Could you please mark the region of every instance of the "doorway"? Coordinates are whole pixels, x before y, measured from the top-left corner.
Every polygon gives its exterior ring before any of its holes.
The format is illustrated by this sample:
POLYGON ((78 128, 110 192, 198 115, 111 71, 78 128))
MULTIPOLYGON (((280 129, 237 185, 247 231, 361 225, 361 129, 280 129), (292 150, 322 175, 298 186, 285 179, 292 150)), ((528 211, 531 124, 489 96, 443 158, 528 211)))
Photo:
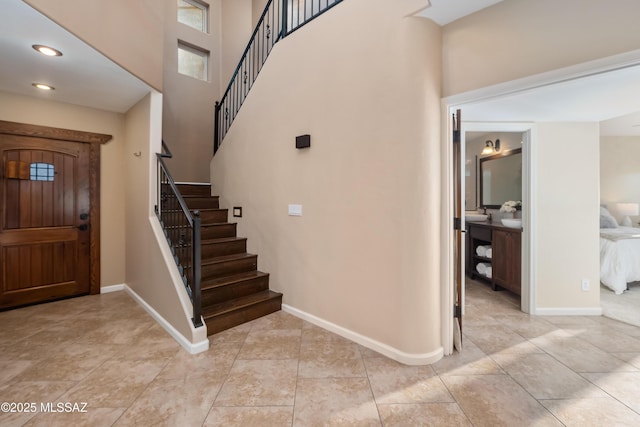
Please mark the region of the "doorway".
MULTIPOLYGON (((465 248, 463 252, 465 259, 465 295, 469 283, 482 287, 488 287, 495 292, 504 291, 511 293, 511 299, 521 305, 522 238, 523 162, 522 149, 526 134, 521 132, 485 131, 466 131, 464 137, 464 167, 461 179, 464 185, 465 225, 465 248)), ((528 307, 522 307, 522 311, 527 311, 528 307)))
POLYGON ((7 309, 81 295, 100 293, 99 234, 99 185, 100 145, 110 140, 112 136, 9 122, 0 122, 0 198, 2 206, 0 218, 0 309, 7 309))
MULTIPOLYGON (((618 95, 630 92, 628 87, 634 87, 640 68, 640 50, 539 74, 448 97, 442 101, 443 117, 456 109, 461 109, 470 123, 529 122, 542 124, 531 126, 529 136, 532 142, 538 133, 546 137, 549 130, 548 122, 578 123, 615 122, 611 117, 621 117, 634 111, 638 111, 637 102, 622 104, 619 99, 635 99, 618 95)), ((538 245, 536 234, 528 244, 523 242, 523 247, 529 247, 530 253, 528 257, 529 271, 523 271, 523 277, 527 277, 531 284, 537 283, 544 275, 544 291, 551 290, 550 283, 570 283, 561 289, 568 291, 565 300, 566 308, 548 303, 551 299, 547 298, 541 308, 531 302, 532 314, 567 314, 596 315, 601 314, 599 295, 595 299, 588 286, 580 288, 580 279, 577 286, 560 276, 551 276, 544 274, 554 268, 552 257, 542 257, 537 261, 538 245), (539 262, 549 264, 551 268, 540 268, 539 262), (570 300, 575 296, 575 304, 570 300)), ((450 354, 453 348, 452 317, 453 310, 446 307, 453 302, 452 282, 453 272, 452 256, 454 240, 448 235, 444 245, 446 253, 443 263, 445 282, 443 293, 444 314, 442 319, 445 354, 450 354)), ((443 217, 447 226, 453 223, 452 206, 452 169, 447 167, 452 152, 447 132, 443 132, 443 191, 447 193, 443 199, 443 217)), ((592 259, 597 258, 597 251, 592 251, 597 245, 597 238, 590 237, 580 238, 582 253, 592 259)), ((588 203, 585 213, 578 218, 585 223, 596 211, 597 202, 593 204, 593 198, 581 192, 582 200, 588 203)), ((529 178, 530 204, 536 205, 534 198, 541 187, 548 187, 548 182, 540 182, 542 176, 538 175, 535 182, 529 178)), ((550 157, 539 154, 543 149, 535 144, 529 144, 529 157, 538 168, 541 161, 550 157)), ((581 133, 577 125, 569 133, 575 132, 578 141, 589 141, 593 146, 592 128, 581 133)), ((595 278, 593 266, 596 262, 583 263, 584 257, 579 257, 574 264, 590 269, 583 275, 595 278)), ((529 212, 529 229, 540 230, 535 224, 540 220, 539 215, 534 216, 529 212)), ((527 212, 523 211, 523 226, 527 229, 527 212)), ((564 268, 563 272, 583 270, 572 268, 564 268)), ((572 202, 567 202, 564 208, 573 209, 572 202)), ((448 124, 443 121, 443 129, 448 129, 448 124)), ((545 137, 539 140, 549 142, 545 137)), ((533 288, 530 297, 533 302, 533 288)))

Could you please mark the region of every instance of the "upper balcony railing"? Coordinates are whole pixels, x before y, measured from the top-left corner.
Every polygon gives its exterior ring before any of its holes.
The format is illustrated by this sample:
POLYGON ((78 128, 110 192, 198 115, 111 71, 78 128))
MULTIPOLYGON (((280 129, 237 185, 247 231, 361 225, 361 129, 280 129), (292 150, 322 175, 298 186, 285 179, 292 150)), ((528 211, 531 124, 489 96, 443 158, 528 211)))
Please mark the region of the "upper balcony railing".
POLYGON ((245 50, 226 90, 220 101, 215 104, 214 154, 217 151, 248 94, 272 49, 277 42, 328 10, 343 0, 269 0, 253 32, 249 42, 245 50))

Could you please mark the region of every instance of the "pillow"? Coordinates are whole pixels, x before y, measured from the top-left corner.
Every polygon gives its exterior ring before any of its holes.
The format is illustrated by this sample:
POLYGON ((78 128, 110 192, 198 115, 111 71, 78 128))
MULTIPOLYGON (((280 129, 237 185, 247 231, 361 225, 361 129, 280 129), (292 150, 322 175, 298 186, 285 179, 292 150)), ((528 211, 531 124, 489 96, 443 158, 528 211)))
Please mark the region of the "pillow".
POLYGON ((617 228, 618 224, 616 220, 610 213, 606 208, 601 206, 600 209, 600 227, 601 229, 610 228, 617 228))
POLYGON ((630 217, 632 224, 631 226, 637 228, 639 228, 640 226, 640 215, 633 215, 635 216, 630 216, 630 217))

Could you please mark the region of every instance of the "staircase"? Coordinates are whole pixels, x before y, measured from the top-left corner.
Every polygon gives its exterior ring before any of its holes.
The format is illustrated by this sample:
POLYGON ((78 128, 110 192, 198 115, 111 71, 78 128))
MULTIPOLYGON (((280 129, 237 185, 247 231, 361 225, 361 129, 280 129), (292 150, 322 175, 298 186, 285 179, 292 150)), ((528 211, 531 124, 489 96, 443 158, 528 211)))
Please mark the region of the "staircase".
POLYGON ((257 256, 246 252, 246 238, 238 238, 236 232, 236 223, 228 223, 228 210, 219 208, 218 196, 210 196, 210 185, 177 184, 178 188, 189 209, 199 211, 201 220, 201 293, 202 315, 206 323, 208 336, 281 309, 282 294, 269 290, 269 274, 257 270, 257 256))

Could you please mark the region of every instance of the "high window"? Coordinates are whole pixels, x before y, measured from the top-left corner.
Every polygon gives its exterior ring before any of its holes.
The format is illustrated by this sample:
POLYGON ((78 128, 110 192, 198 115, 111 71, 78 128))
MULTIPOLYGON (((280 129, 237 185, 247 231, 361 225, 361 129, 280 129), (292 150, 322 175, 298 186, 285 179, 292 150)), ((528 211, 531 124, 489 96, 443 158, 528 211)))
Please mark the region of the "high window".
POLYGON ((207 63, 208 65, 209 52, 203 50, 191 45, 178 41, 178 72, 198 79, 208 81, 208 70, 207 63))
POLYGON ((208 5, 195 0, 178 0, 177 2, 178 10, 177 15, 178 22, 182 23, 200 31, 204 32, 208 31, 207 25, 208 5))

